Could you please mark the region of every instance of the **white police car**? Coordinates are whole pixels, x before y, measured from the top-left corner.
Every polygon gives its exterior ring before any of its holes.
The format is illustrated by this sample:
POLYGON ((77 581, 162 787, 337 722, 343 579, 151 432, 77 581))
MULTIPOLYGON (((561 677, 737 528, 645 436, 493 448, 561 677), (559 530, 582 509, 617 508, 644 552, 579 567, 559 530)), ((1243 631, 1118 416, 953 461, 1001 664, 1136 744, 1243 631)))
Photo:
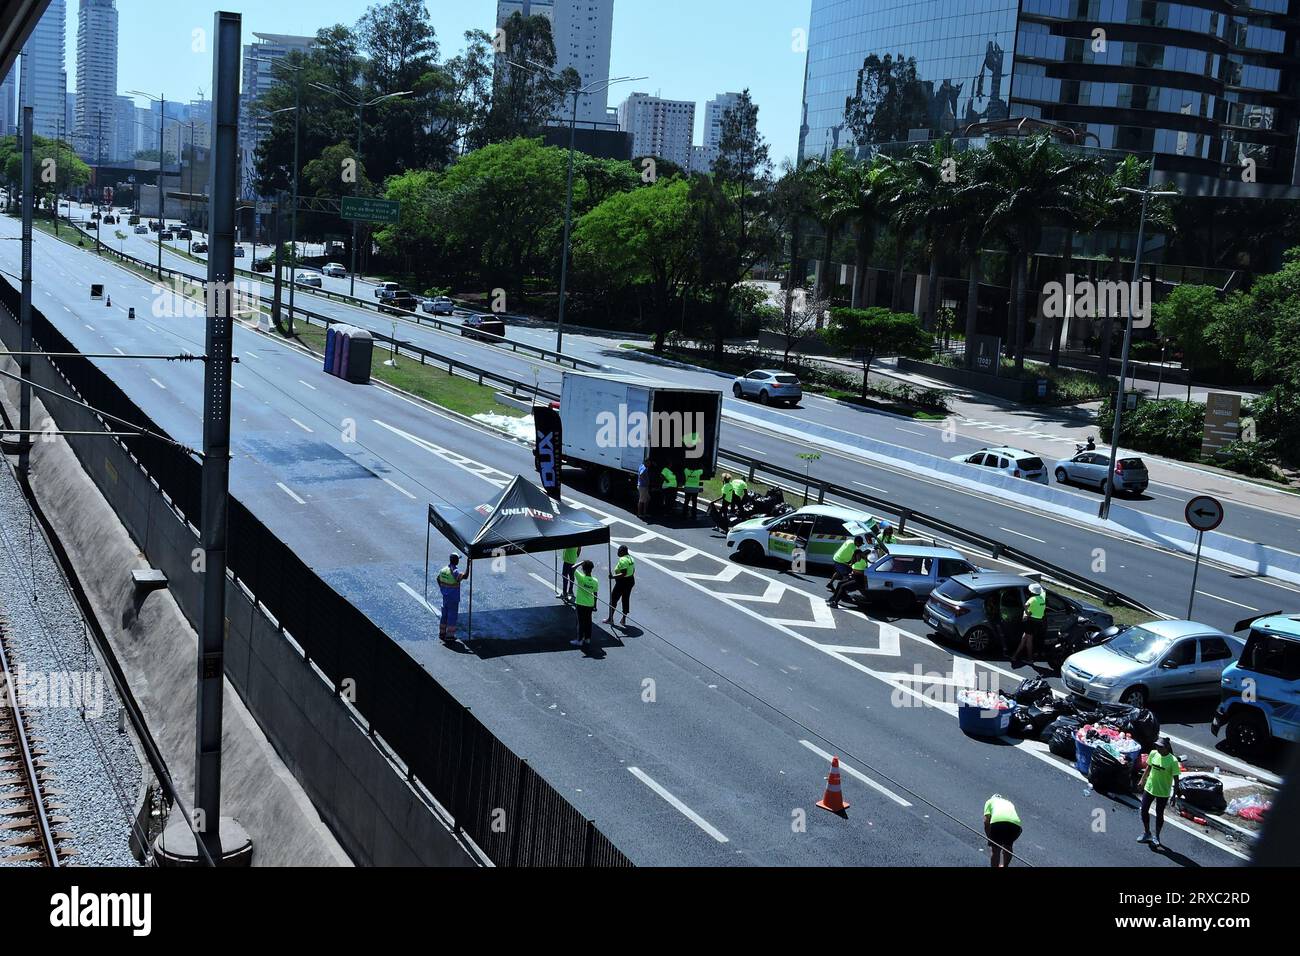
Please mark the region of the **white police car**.
POLYGON ((802 551, 806 564, 832 564, 835 551, 849 538, 865 534, 883 521, 866 512, 834 505, 809 505, 779 517, 758 517, 741 522, 728 529, 727 548, 734 550, 738 559, 744 562, 756 562, 765 557, 775 557, 793 562, 797 553, 802 551))

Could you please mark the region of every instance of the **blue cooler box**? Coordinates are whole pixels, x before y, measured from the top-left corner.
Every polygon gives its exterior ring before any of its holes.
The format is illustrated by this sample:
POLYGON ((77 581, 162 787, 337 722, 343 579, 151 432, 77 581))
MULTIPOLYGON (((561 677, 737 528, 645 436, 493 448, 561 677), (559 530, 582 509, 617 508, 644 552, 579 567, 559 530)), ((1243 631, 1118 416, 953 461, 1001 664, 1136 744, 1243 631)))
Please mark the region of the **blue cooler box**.
POLYGON ((1011 717, 1017 708, 1015 704, 1004 710, 988 710, 972 705, 958 704, 959 727, 965 733, 976 736, 993 737, 1005 735, 1008 731, 1011 717))

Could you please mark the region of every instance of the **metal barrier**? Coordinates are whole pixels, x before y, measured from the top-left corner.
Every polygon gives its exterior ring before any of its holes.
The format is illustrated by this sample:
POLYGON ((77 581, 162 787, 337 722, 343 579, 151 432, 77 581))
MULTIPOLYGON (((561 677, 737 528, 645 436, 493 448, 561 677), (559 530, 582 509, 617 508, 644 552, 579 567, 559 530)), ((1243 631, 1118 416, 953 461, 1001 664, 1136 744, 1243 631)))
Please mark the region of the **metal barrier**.
MULTIPOLYGON (((229 499, 229 568, 233 578, 275 619, 278 627, 332 683, 337 697, 347 688, 349 705, 364 719, 368 733, 387 746, 406 768, 407 779, 424 787, 451 815, 458 830, 462 830, 498 865, 578 866, 632 866, 631 862, 594 824, 502 742, 381 629, 349 601, 336 592, 234 497, 229 499), (493 826, 494 813, 503 808, 515 814, 503 833, 493 826)), ((200 515, 199 463, 179 447, 152 437, 102 438, 119 443, 187 525, 200 515)), ((49 358, 79 401, 156 433, 165 434, 101 369, 87 359, 49 358)), ((32 308, 34 338, 49 354, 78 351, 39 310, 32 308)), ((13 316, 19 314, 19 293, 7 280, 0 283, 0 300, 13 316)))

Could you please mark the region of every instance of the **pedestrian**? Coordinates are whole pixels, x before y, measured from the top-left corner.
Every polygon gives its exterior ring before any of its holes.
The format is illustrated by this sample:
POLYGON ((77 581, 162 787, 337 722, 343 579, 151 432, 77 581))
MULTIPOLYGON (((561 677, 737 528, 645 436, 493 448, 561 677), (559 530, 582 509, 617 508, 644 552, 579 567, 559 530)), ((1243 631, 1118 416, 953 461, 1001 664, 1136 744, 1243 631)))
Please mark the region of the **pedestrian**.
POLYGON ((715 515, 715 523, 721 530, 726 531, 730 526, 730 516, 732 497, 734 492, 732 485, 732 475, 728 472, 724 472, 721 476, 721 496, 713 502, 710 509, 715 515))
POLYGON ((581 562, 580 570, 575 571, 575 587, 574 600, 577 613, 577 638, 571 642, 572 645, 585 648, 590 646, 591 641, 593 616, 597 601, 599 586, 598 580, 592 575, 594 563, 589 560, 581 562))
POLYGON ((622 600, 622 608, 621 627, 626 627, 630 604, 630 595, 635 583, 635 561, 630 555, 627 545, 620 545, 617 552, 618 559, 611 575, 612 584, 609 615, 602 623, 612 625, 615 606, 622 600))
POLYGON ((638 492, 637 509, 637 516, 643 520, 648 517, 650 501, 650 474, 648 463, 643 461, 637 471, 637 488, 638 492))
POLYGON ((559 595, 565 602, 572 601, 574 594, 574 575, 581 549, 580 547, 571 547, 563 549, 562 557, 562 590, 559 595))
POLYGON ((849 576, 850 572, 850 566, 854 559, 856 551, 862 548, 865 543, 865 538, 861 534, 854 537, 846 539, 833 554, 833 566, 832 575, 826 586, 828 590, 833 590, 839 581, 849 576))
POLYGON ((1046 601, 1044 589, 1040 583, 1030 583, 1029 588, 1029 598, 1025 601, 1022 625, 1022 638, 1012 657, 1011 664, 1014 669, 1025 663, 1032 665, 1035 658, 1035 641, 1044 638, 1046 601))
POLYGON ((668 515, 675 509, 678 480, 676 474, 670 465, 665 464, 660 471, 662 494, 661 508, 664 514, 668 515))
POLYGON ((1013 803, 996 792, 986 802, 983 813, 984 829, 991 854, 991 867, 1009 867, 1012 857, 1014 844, 1022 832, 1021 821, 1013 803))
POLYGON ((694 520, 697 513, 699 495, 702 489, 704 468, 683 468, 684 479, 683 492, 683 504, 682 513, 689 516, 694 520))
POLYGON ((442 599, 442 603, 439 628, 439 638, 445 642, 453 643, 457 640, 456 632, 461 591, 461 582, 469 576, 469 571, 461 572, 458 567, 459 555, 454 553, 449 556, 448 563, 436 575, 442 599))
POLYGON ((1144 832, 1137 842, 1150 844, 1154 850, 1163 848, 1160 838, 1163 827, 1166 806, 1179 784, 1180 767, 1178 758, 1173 754, 1169 736, 1161 736, 1157 742, 1156 748, 1148 754, 1145 768, 1139 781, 1139 787, 1142 791, 1141 816, 1144 832), (1150 826, 1150 807, 1154 801, 1156 808, 1156 830, 1153 838, 1150 826))

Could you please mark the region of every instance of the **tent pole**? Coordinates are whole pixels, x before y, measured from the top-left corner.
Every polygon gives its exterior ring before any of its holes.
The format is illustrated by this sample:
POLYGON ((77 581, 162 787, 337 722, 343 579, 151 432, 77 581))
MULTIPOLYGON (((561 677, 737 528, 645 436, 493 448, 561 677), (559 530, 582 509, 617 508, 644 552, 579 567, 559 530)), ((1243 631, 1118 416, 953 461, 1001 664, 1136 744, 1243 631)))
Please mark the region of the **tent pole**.
POLYGON ((466 639, 467 643, 472 637, 472 617, 473 605, 474 579, 472 573, 472 559, 467 555, 469 570, 468 577, 470 582, 469 589, 469 605, 467 618, 466 639))
POLYGON ((426 519, 426 545, 424 575, 424 600, 427 609, 428 606, 428 577, 429 561, 430 539, 430 524, 426 519))
POLYGON ((609 589, 608 596, 610 607, 609 616, 612 620, 614 610, 612 594, 613 582, 612 575, 613 571, 612 546, 611 540, 607 537, 607 578, 609 581, 609 589))

